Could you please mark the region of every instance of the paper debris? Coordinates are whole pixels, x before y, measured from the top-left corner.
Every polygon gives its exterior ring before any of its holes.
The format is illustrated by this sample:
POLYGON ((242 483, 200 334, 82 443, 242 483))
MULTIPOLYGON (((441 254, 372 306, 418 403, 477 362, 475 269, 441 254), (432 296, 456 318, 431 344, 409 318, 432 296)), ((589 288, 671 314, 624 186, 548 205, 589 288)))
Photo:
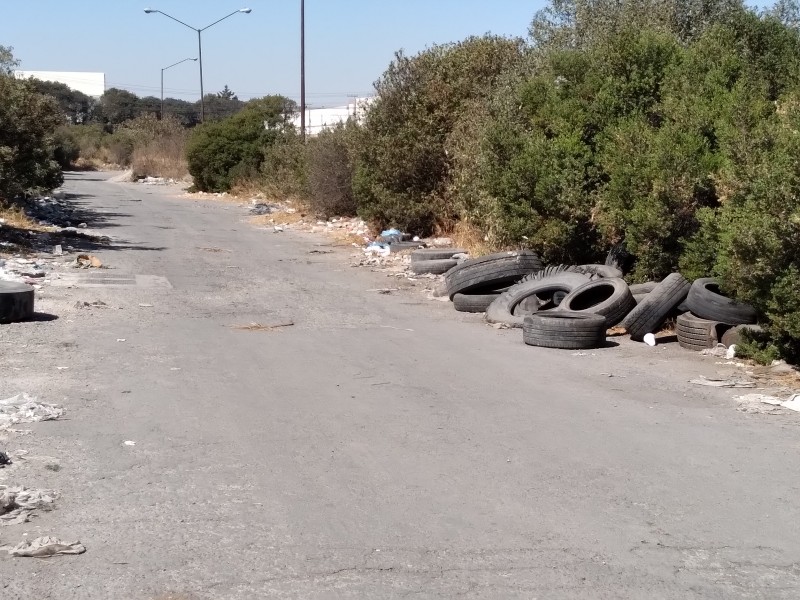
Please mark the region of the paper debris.
POLYGON ((65 555, 76 555, 84 553, 86 549, 79 541, 71 542, 66 542, 51 536, 42 536, 31 541, 25 540, 13 548, 3 547, 8 550, 9 555, 17 557, 32 557, 45 558, 60 554, 65 555))

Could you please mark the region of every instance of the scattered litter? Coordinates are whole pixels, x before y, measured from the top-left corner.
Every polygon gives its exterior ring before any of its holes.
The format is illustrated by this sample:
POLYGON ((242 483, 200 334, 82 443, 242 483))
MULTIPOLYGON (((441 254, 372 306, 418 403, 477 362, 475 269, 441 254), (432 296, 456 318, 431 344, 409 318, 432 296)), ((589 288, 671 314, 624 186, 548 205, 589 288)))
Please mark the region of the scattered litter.
POLYGON ((505 323, 492 323, 491 326, 492 327, 499 330, 502 329, 510 329, 510 327, 505 323))
POLYGON ((380 288, 376 289, 370 289, 366 291, 371 292, 378 292, 376 293, 387 295, 385 294, 390 294, 393 292, 400 291, 399 288, 380 288))
POLYGON ((231 252, 231 250, 222 248, 214 247, 197 247, 198 250, 210 252, 214 253, 227 252, 231 252))
POLYGON ((172 371, 179 371, 182 369, 177 367, 173 367, 169 369, 172 371))
POLYGON ((6 453, 2 451, 0 451, 0 467, 3 467, 7 465, 11 465, 13 463, 12 462, 6 453))
POLYGON ((139 303, 138 306, 144 308, 152 307, 154 306, 153 304, 145 303, 139 303))
POLYGON ((282 328, 293 326, 295 322, 289 321, 288 322, 268 325, 263 324, 255 322, 245 325, 236 325, 230 327, 238 330, 253 331, 270 331, 282 328))
POLYGON ((725 357, 727 360, 731 360, 735 358, 736 356, 736 351, 737 347, 734 343, 732 345, 728 347, 726 352, 725 357))
POLYGON ((79 254, 76 259, 76 266, 82 268, 102 268, 103 264, 96 256, 87 254, 79 254))
POLYGON ((648 333, 644 335, 643 340, 648 346, 655 347, 657 342, 656 341, 655 335, 652 333, 648 333))
POLYGON ((31 557, 44 558, 56 555, 78 555, 86 552, 86 548, 79 541, 71 542, 66 542, 51 536, 36 537, 33 541, 25 540, 13 548, 3 547, 8 550, 9 555, 17 557, 31 557))
POLYGON ((53 252, 54 256, 62 256, 63 254, 63 250, 61 245, 55 245, 53 252))
POLYGON ((414 332, 414 329, 402 328, 400 328, 392 326, 384 325, 379 326, 382 328, 387 328, 401 331, 414 332))
POLYGON ((800 394, 794 394, 790 399, 780 404, 782 407, 795 411, 800 412, 800 394))
POLYGON ((712 379, 702 376, 698 379, 690 380, 689 383, 702 386, 726 388, 756 388, 756 382, 736 380, 732 379, 712 379))
POLYGON ((123 442, 123 445, 128 446, 135 446, 136 444, 136 442, 135 441, 127 440, 123 442))
POLYGON ((0 485, 0 524, 5 525, 21 524, 27 522, 33 511, 38 510, 48 511, 53 509, 54 502, 58 498, 58 494, 52 490, 29 489, 22 486, 10 486, 0 485))
POLYGON ((722 344, 717 344, 716 348, 708 348, 701 351, 700 354, 706 356, 712 356, 722 358, 726 358, 728 351, 727 347, 722 344))
POLYGON ((97 300, 93 302, 80 301, 76 301, 75 308, 81 309, 88 308, 99 307, 97 308, 107 307, 107 304, 101 301, 97 300))
POLYGON ((307 252, 310 254, 329 254, 333 252, 334 251, 328 250, 314 249, 307 252))
POLYGON ((273 229, 275 233, 281 232, 285 231, 284 230, 283 226, 275 225, 273 229))
POLYGON ((33 397, 24 393, 0 401, 0 431, 9 429, 10 427, 19 423, 26 423, 50 420, 56 420, 64 416, 65 412, 64 408, 57 405, 40 403, 33 397))
POLYGON ((70 368, 67 366, 56 366, 57 370, 67 370, 70 368))
POLYGON ((119 342, 126 342, 126 339, 124 338, 117 338, 116 341, 119 342))

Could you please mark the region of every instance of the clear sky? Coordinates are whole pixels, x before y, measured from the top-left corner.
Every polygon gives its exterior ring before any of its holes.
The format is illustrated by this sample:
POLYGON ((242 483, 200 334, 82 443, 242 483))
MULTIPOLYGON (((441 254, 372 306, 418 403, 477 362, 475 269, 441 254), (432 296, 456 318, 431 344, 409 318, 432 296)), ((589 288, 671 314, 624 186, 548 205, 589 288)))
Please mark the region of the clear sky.
MULTIPOLYGON (((50 71, 94 71, 106 73, 107 87, 121 87, 142 96, 159 94, 161 68, 197 54, 197 33, 159 14, 144 14, 144 7, 156 8, 199 29, 242 7, 252 8, 252 13, 235 15, 203 32, 204 85, 206 93, 220 91, 226 84, 243 99, 277 93, 299 100, 299 0, 0 0, 0 45, 12 45, 23 69, 50 71)), ((306 0, 306 34, 307 100, 310 106, 335 106, 347 103, 347 95, 370 95, 373 82, 383 73, 398 48, 413 54, 433 44, 450 42, 489 32, 502 35, 525 36, 534 12, 546 5, 546 0, 306 0)), ((199 98, 198 63, 186 62, 165 71, 165 95, 192 100, 199 98)), ((772 4, 762 1, 750 4, 772 4)))
MULTIPOLYGON (((161 68, 197 54, 197 33, 159 14, 144 14, 144 7, 156 8, 199 29, 242 7, 252 8, 251 14, 237 14, 203 32, 204 86, 206 93, 219 91, 226 84, 243 99, 277 92, 299 100, 300 0, 0 0, 0 45, 11 45, 24 70, 105 72, 107 86, 125 88, 141 96, 159 96, 161 68)), ((308 105, 316 106, 346 105, 348 94, 367 95, 398 49, 413 54, 433 44, 450 42, 489 32, 502 35, 525 36, 533 14, 546 3, 541 0, 306 0, 306 76, 308 105)), ((199 74, 196 62, 187 62, 165 71, 165 95, 192 100, 199 98, 199 74)))

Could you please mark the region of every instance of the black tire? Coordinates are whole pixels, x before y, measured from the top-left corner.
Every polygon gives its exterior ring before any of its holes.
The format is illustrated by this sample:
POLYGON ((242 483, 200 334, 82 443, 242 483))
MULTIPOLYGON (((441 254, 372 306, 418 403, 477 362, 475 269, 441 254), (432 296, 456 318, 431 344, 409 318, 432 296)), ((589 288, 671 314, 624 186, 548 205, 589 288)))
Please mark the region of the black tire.
POLYGON ((488 308, 486 312, 486 321, 492 323, 502 323, 515 327, 522 327, 526 314, 514 314, 517 306, 525 299, 535 295, 563 291, 568 293, 580 286, 588 282, 588 276, 582 274, 569 272, 562 272, 539 280, 535 279, 524 281, 510 288, 496 299, 488 308))
POLYGON ((713 321, 699 318, 691 313, 685 313, 678 316, 676 320, 676 332, 679 345, 684 348, 697 351, 699 349, 713 348, 718 344, 721 333, 727 326, 717 321, 713 321))
POLYGON ((424 261, 450 259, 457 254, 467 253, 466 250, 458 248, 424 248, 412 251, 410 255, 412 263, 424 261))
POLYGON ((568 268, 574 272, 583 273, 589 275, 593 275, 600 278, 622 278, 623 274, 622 270, 615 266, 594 264, 584 264, 568 268))
POLYGON ((626 328, 632 339, 641 342, 647 333, 654 333, 663 322, 675 306, 681 303, 688 293, 690 286, 689 282, 679 273, 673 273, 668 276, 633 309, 622 321, 622 326, 626 328))
POLYGON ((539 256, 530 251, 524 251, 503 252, 465 261, 461 263, 448 272, 445 278, 451 300, 456 293, 463 293, 478 288, 491 286, 497 288, 516 282, 526 275, 541 270, 543 266, 539 256))
POLYGON ((591 281, 575 289, 564 298, 557 310, 601 315, 606 317, 608 327, 612 327, 618 323, 637 305, 631 293, 626 282, 620 278, 604 278, 591 281))
POLYGON ((634 296, 642 294, 646 294, 651 292, 657 287, 658 283, 654 281, 648 281, 648 282, 637 284, 631 284, 629 288, 631 292, 634 296))
POLYGON ((447 272, 458 264, 458 260, 448 259, 438 259, 434 260, 428 260, 411 263, 411 271, 416 274, 443 274, 447 272))
POLYGON ((720 342, 727 347, 741 344, 743 340, 743 332, 748 331, 754 333, 762 333, 763 329, 759 325, 743 324, 728 329, 722 336, 720 342))
POLYGON ((472 313, 481 313, 486 311, 491 303, 499 297, 500 292, 494 293, 464 294, 456 294, 453 299, 453 305, 456 311, 472 313))
POLYGON ((700 278, 693 283, 686 299, 687 308, 696 315, 702 318, 727 323, 731 325, 748 324, 754 324, 757 320, 757 313, 754 307, 748 304, 739 302, 725 296, 720 291, 718 282, 712 278, 700 278))
POLYGON ((647 296, 649 294, 643 293, 639 293, 641 294, 633 294, 633 297, 637 305, 641 303, 647 296))
POLYGON ((601 315, 563 311, 553 311, 534 314, 524 318, 523 326, 523 341, 529 345, 552 348, 571 349, 586 349, 599 347, 604 344, 607 325, 606 318, 601 315))
POLYGON ((609 266, 613 266, 621 270, 623 274, 628 272, 631 268, 636 258, 628 252, 624 241, 613 246, 610 250, 604 263, 609 266))
POLYGON ((0 281, 0 323, 8 323, 26 320, 33 316, 34 308, 34 288, 28 285, 21 283, 4 281, 0 281))

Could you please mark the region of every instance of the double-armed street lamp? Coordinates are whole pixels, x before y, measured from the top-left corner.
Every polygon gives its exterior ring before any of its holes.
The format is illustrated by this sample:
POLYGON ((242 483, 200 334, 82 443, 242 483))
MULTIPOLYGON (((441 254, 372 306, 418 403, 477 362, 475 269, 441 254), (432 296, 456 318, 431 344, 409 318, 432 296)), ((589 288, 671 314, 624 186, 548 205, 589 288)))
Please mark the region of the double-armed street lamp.
POLYGON ((144 8, 146 14, 159 13, 166 17, 171 19, 190 29, 197 32, 198 40, 198 51, 200 78, 201 110, 201 122, 204 122, 204 100, 203 77, 202 54, 202 42, 201 33, 216 24, 236 14, 240 13, 249 14, 252 10, 249 8, 242 8, 235 11, 202 28, 193 27, 176 18, 157 9, 149 8, 144 8))
POLYGON ((160 116, 161 120, 163 120, 164 114, 164 71, 178 65, 188 61, 197 61, 197 58, 186 58, 182 60, 161 69, 161 105, 160 116))

